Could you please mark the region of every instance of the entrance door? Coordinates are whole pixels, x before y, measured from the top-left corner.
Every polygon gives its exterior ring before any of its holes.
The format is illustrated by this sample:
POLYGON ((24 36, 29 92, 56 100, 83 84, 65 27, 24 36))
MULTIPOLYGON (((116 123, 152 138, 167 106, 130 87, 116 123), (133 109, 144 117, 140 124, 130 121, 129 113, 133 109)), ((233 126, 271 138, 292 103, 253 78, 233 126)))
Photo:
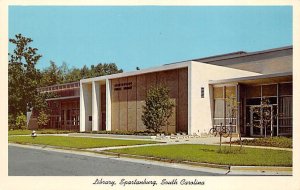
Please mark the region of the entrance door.
POLYGON ((262 137, 263 136, 267 137, 268 136, 272 136, 273 122, 272 124, 273 112, 273 107, 272 105, 266 106, 263 107, 259 105, 260 106, 250 106, 250 135, 253 136, 258 136, 262 137))
POLYGON ((101 125, 102 130, 106 130, 106 112, 102 112, 102 116, 101 120, 102 118, 102 124, 101 122, 102 127, 101 125))

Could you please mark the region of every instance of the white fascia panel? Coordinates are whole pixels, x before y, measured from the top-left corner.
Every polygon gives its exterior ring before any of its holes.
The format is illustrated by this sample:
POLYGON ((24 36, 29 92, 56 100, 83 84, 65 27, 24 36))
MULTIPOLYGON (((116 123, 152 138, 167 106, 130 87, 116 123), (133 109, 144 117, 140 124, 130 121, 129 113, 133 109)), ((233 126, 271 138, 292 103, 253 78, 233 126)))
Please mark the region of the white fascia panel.
POLYGON ((227 79, 246 76, 252 76, 261 75, 258 73, 250 72, 226 67, 197 62, 192 61, 190 66, 189 79, 189 112, 189 133, 191 134, 195 133, 199 134, 203 133, 207 133, 212 126, 212 106, 211 102, 212 92, 212 88, 210 88, 209 81, 212 80, 227 79), (201 87, 205 88, 204 89, 204 98, 201 98, 201 87))

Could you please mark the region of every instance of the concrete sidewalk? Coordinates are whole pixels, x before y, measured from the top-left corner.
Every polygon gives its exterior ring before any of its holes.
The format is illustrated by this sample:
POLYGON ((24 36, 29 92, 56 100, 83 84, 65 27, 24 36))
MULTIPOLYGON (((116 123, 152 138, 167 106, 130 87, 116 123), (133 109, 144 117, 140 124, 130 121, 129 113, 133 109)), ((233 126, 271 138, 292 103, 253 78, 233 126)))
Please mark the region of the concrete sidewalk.
MULTIPOLYGON (((179 138, 173 139, 166 137, 167 138, 157 139, 155 138, 157 137, 149 136, 126 135, 101 134, 94 134, 76 133, 72 133, 68 136, 77 137, 99 138, 124 139, 131 140, 133 140, 139 139, 140 140, 151 140, 159 142, 163 142, 160 144, 155 144, 137 145, 129 146, 123 147, 125 146, 115 147, 95 148, 92 150, 99 151, 112 149, 127 148, 139 147, 148 146, 162 145, 179 144, 195 144, 214 145, 218 145, 220 140, 219 137, 207 137, 179 138)), ((258 146, 242 145, 243 147, 252 148, 267 149, 278 150, 293 151, 293 149, 291 148, 268 147, 264 146, 258 146)), ((223 144, 230 141, 229 138, 222 138, 222 146, 229 146, 229 144, 223 144)), ((232 141, 240 140, 238 139, 240 138, 234 137, 233 136, 232 141)), ((231 144, 233 145, 232 146, 237 147, 241 146, 239 145, 231 144)), ((248 138, 242 138, 242 140, 246 139, 250 139, 248 138)))

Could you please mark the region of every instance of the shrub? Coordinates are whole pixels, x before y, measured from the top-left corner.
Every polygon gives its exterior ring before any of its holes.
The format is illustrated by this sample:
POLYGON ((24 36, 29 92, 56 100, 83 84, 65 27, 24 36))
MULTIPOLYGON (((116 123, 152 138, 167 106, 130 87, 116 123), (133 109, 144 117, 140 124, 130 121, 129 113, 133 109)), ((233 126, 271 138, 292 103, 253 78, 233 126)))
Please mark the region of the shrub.
POLYGON ((22 129, 22 130, 26 129, 27 125, 27 120, 26 116, 22 113, 20 113, 16 118, 16 125, 18 129, 22 129))
POLYGON ((12 116, 14 115, 9 114, 8 119, 8 124, 9 130, 13 130, 17 129, 16 123, 16 119, 12 116))
MULTIPOLYGON (((242 142, 244 145, 257 146, 266 146, 273 147, 288 148, 292 148, 292 138, 282 137, 269 137, 265 138, 259 138, 251 139, 246 139, 242 140, 242 142)), ((240 141, 235 141, 234 144, 238 144, 239 142, 240 141)))
POLYGON ((146 126, 147 130, 152 130, 155 132, 160 132, 161 128, 168 125, 168 120, 172 114, 173 112, 174 103, 171 100, 169 96, 169 89, 166 87, 162 85, 157 85, 159 86, 154 86, 150 88, 147 92, 147 96, 145 102, 145 106, 143 106, 143 110, 142 119, 144 125, 146 126))
POLYGON ((39 128, 44 127, 47 125, 50 119, 48 114, 44 111, 41 111, 39 114, 38 118, 37 116, 37 123, 39 128))
MULTIPOLYGON (((124 135, 133 135, 148 136, 155 136, 156 134, 156 133, 148 131, 123 131, 117 130, 119 131, 92 131, 89 133, 96 134, 109 134, 124 135)), ((170 133, 166 132, 163 133, 166 135, 170 135, 170 133)), ((87 132, 82 132, 85 133, 87 132)))

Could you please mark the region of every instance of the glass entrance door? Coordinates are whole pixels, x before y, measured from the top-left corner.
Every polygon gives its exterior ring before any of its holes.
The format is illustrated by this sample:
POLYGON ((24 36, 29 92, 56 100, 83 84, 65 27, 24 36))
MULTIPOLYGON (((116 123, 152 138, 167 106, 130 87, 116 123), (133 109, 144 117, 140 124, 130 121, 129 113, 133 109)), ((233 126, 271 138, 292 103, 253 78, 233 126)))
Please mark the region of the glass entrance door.
POLYGON ((253 136, 261 136, 259 137, 266 136, 264 137, 273 135, 272 134, 273 124, 272 120, 273 116, 273 107, 272 105, 266 106, 263 107, 259 105, 260 106, 250 106, 250 135, 253 136))

